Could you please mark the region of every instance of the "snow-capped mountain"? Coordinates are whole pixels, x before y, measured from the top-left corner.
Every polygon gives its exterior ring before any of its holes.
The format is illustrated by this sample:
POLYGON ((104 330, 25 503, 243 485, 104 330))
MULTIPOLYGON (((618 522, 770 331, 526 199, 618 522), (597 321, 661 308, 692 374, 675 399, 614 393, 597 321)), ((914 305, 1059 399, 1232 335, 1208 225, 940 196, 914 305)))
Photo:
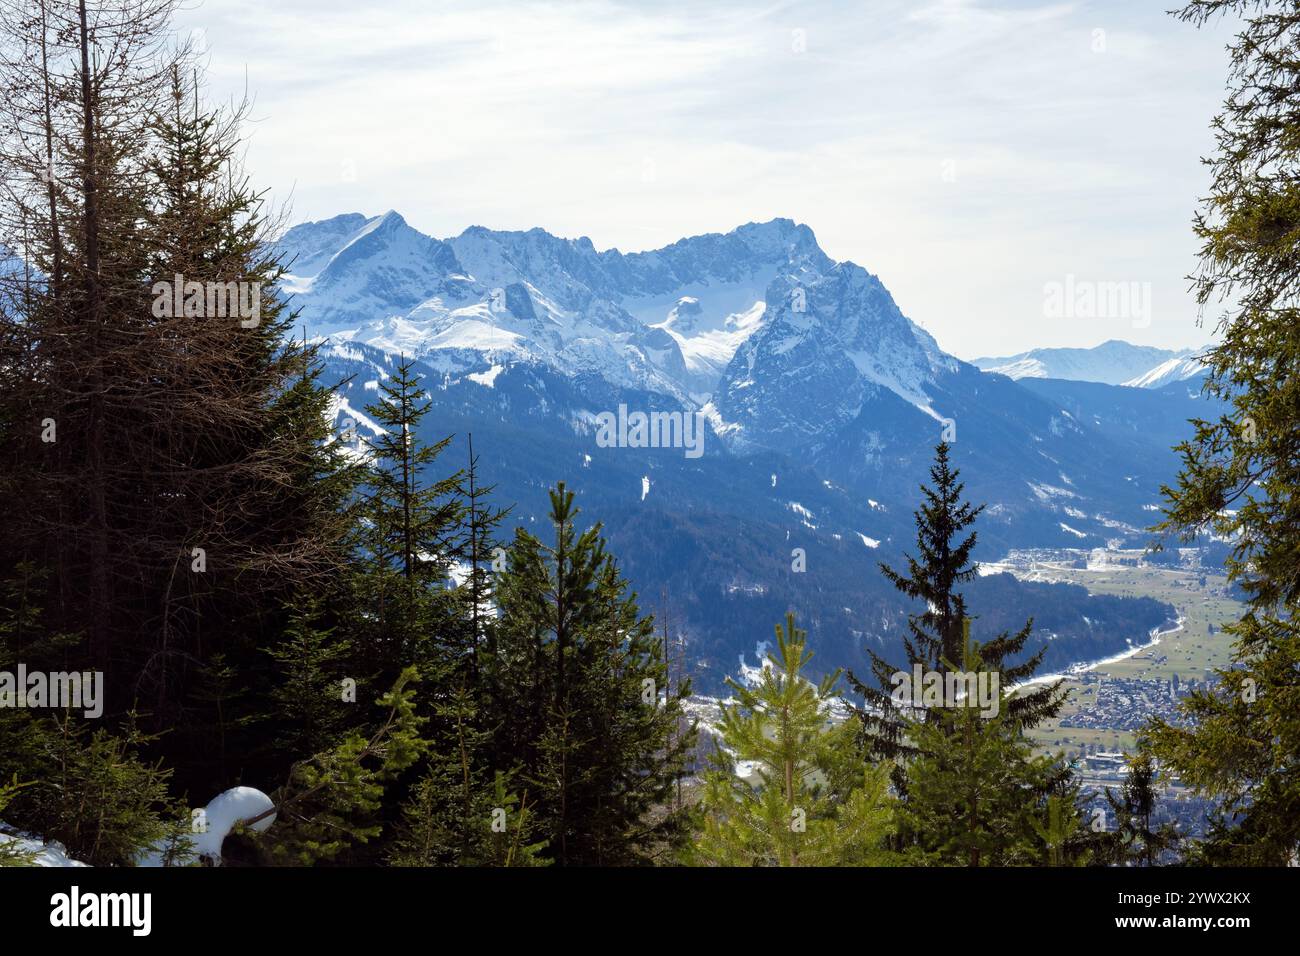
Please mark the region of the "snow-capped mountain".
MULTIPOLYGON (((370 219, 353 213, 288 231, 278 249, 290 272, 284 283, 311 333, 419 358, 446 382, 494 388, 504 370, 525 368, 572 391, 563 403, 552 393, 532 400, 588 443, 596 413, 618 407, 700 410, 711 426, 710 446, 743 458, 765 453, 798 455, 830 480, 880 499, 910 495, 937 440, 946 435, 970 468, 969 481, 1009 536, 1044 545, 1106 540, 1118 529, 1139 527, 1144 506, 1167 475, 1146 472, 1153 462, 1128 462, 1090 422, 997 374, 988 374, 945 353, 930 335, 907 318, 879 278, 856 264, 829 259, 808 227, 786 219, 744 225, 727 233, 694 236, 650 252, 598 251, 588 238, 562 239, 543 230, 499 231, 475 226, 446 241, 423 235, 392 211, 370 219), (1058 516, 1067 498, 1074 517, 1065 531, 1058 516)), ((1055 372, 1127 381, 1167 353, 1110 341, 1092 350, 1043 349, 1012 358, 1055 372)), ((851 531, 882 541, 882 536, 860 527, 851 531)))
MULTIPOLYGON (((727 665, 787 608, 804 606, 830 652, 828 664, 862 665, 864 641, 887 644, 901 632, 904 607, 875 571, 876 560, 896 561, 912 537, 911 514, 938 440, 948 438, 971 500, 988 505, 980 526, 980 556, 995 559, 1014 547, 1089 547, 1142 542, 1151 504, 1176 467, 1169 440, 1195 410, 1185 390, 1136 389, 989 374, 950 355, 905 315, 880 279, 858 265, 830 260, 807 227, 784 218, 691 238, 648 252, 598 251, 589 240, 473 227, 448 240, 426 237, 393 212, 372 219, 351 214, 290 229, 277 249, 290 272, 283 283, 310 334, 326 338, 327 376, 341 383, 335 412, 369 428, 364 410, 401 352, 416 358, 434 404, 425 426, 429 440, 471 431, 486 474, 525 525, 544 520, 547 488, 561 479, 579 490, 588 520, 600 520, 639 591, 676 594, 676 611, 694 635, 697 659, 727 665), (708 424, 701 458, 670 448, 601 447, 595 436, 597 415, 619 409, 700 413, 708 424)), ((998 614, 1030 613, 1025 592, 993 575, 978 586, 999 589, 998 614)), ((1108 610, 1093 606, 1086 617, 1105 620, 1108 610)), ((1061 621, 1057 636, 1073 635, 1071 620, 1061 621)), ((1052 644, 1051 655, 1068 654, 1066 641, 1052 644)))
POLYGON ((760 325, 766 288, 778 274, 832 267, 808 229, 786 220, 744 226, 728 234, 694 237, 656 251, 624 255, 615 249, 598 253, 589 239, 563 240, 543 231, 501 232, 475 226, 446 242, 422 235, 392 211, 370 220, 355 214, 294 227, 279 244, 290 271, 282 287, 303 307, 311 332, 432 358, 447 371, 467 369, 481 358, 540 362, 571 375, 594 374, 616 385, 665 392, 692 407, 707 398, 736 349, 760 325))
POLYGON ((942 352, 932 337, 905 317, 879 279, 853 263, 841 263, 820 271, 807 268, 778 277, 766 291, 767 313, 756 332, 744 341, 726 369, 711 407, 716 429, 736 446, 801 447, 850 423, 884 390, 938 421, 926 388, 942 374, 955 372, 960 362, 942 352))
POLYGON ((1207 372, 1206 366, 1197 357, 1186 357, 1184 358, 1172 358, 1158 365, 1139 376, 1123 383, 1127 386, 1145 388, 1159 388, 1176 383, 1200 378, 1207 372))
POLYGON ((1139 346, 1118 340, 1109 340, 1092 348, 1040 348, 1010 356, 976 358, 971 363, 983 370, 1005 375, 1013 379, 1044 378, 1097 382, 1111 385, 1131 384, 1157 367, 1192 356, 1196 350, 1190 349, 1175 351, 1145 346, 1139 346))

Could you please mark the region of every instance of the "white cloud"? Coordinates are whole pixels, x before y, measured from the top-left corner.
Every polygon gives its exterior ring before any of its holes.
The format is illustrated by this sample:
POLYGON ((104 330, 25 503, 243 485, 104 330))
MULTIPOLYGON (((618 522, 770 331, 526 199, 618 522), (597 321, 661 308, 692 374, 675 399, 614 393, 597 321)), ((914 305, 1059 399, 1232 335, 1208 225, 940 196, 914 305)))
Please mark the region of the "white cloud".
POLYGON ((1202 342, 1186 287, 1196 248, 1188 222, 1207 181, 1199 157, 1212 149, 1207 123, 1222 95, 1226 26, 1200 32, 1155 10, 1123 2, 1075 4, 942 0, 919 8, 915 3, 607 2, 531 5, 496 0, 346 4, 332 0, 211 0, 183 14, 179 29, 204 28, 215 94, 254 92, 257 104, 248 161, 255 180, 292 205, 295 220, 397 208, 414 226, 443 237, 477 224, 590 236, 599 248, 640 249, 781 214, 809 224, 832 257, 852 259, 881 276, 904 310, 959 356, 1012 352, 1035 345, 1088 345, 1112 337, 1168 346, 1202 342), (1124 321, 1049 320, 1043 316, 1043 285, 1069 274, 1082 279, 1151 282, 1154 318, 1149 329, 1124 321))

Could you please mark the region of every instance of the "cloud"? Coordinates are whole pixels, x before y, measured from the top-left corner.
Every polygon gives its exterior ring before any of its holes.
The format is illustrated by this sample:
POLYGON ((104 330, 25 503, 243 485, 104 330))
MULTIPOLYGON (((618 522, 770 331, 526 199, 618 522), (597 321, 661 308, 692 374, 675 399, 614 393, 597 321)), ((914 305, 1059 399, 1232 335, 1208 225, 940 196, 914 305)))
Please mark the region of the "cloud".
POLYGON ((258 116, 248 154, 251 173, 301 219, 396 208, 415 226, 444 237, 473 224, 590 236, 597 246, 639 249, 780 214, 809 224, 835 258, 853 259, 882 277, 904 309, 958 355, 1016 351, 1036 345, 1093 344, 1111 336, 1170 346, 1201 342, 1184 277, 1195 265, 1189 219, 1207 182, 1198 158, 1212 149, 1207 124, 1222 94, 1224 29, 1199 32, 1160 13, 1121 2, 1078 4, 944 0, 934 3, 593 2, 523 4, 498 0, 380 3, 212 0, 182 15, 181 31, 202 27, 209 48, 214 93, 255 92, 258 116), (1069 273, 1085 278, 1152 282, 1154 322, 1143 330, 1043 318, 1042 286, 1069 273))

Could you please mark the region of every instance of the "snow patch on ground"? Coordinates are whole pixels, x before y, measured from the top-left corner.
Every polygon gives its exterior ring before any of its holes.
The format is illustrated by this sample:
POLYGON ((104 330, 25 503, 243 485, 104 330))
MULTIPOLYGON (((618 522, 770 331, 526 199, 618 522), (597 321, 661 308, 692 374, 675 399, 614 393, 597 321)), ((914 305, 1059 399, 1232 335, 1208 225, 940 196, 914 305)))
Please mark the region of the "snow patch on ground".
POLYGON ((470 380, 489 388, 493 388, 496 379, 503 370, 503 366, 494 364, 486 371, 468 374, 466 377, 470 380))
MULTIPOLYGON (((22 853, 33 854, 32 865, 43 867, 87 867, 88 864, 71 858, 63 844, 57 841, 46 842, 20 831, 10 833, 0 832, 0 847, 11 847, 22 853)), ((0 821, 0 831, 5 826, 0 821)))

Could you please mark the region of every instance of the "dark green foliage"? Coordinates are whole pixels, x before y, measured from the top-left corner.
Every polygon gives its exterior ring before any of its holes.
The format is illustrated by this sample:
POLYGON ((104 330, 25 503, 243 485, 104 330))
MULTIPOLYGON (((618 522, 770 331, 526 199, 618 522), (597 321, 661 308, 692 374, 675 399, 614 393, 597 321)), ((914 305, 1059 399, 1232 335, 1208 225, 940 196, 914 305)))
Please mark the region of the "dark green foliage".
MULTIPOLYGON (((11 866, 23 866, 34 865, 35 852, 20 848, 10 840, 5 838, 5 831, 0 828, 0 867, 11 866)), ((6 808, 24 785, 20 783, 16 775, 7 782, 0 781, 0 815, 4 814, 6 808)))
MULTIPOLYGON (((132 713, 115 730, 77 710, 16 708, 11 700, 0 712, 0 779, 16 784, 5 788, 4 823, 47 839, 61 841, 73 857, 94 865, 131 865, 136 850, 163 836, 170 772, 142 755, 151 738, 140 731, 132 713)), ((62 635, 49 635, 42 607, 47 576, 24 563, 0 591, 0 671, 13 674, 21 662, 32 671, 43 668, 61 670, 57 659, 74 642, 62 635)))
POLYGON ((293 765, 287 783, 274 794, 277 818, 275 824, 258 842, 269 862, 281 865, 309 865, 335 859, 356 844, 368 842, 381 834, 382 828, 377 818, 387 786, 415 763, 427 745, 418 733, 422 721, 415 711, 415 670, 410 669, 374 704, 386 713, 381 722, 349 732, 338 744, 293 765))
MULTIPOLYGON (((906 854, 912 862, 927 865, 993 866, 1064 862, 1078 837, 1078 813, 1068 779, 1055 757, 1035 755, 1003 685, 996 715, 987 716, 972 697, 928 709, 924 715, 908 719, 907 736, 917 755, 908 764, 908 792, 901 811, 907 842, 906 854)), ((962 653, 960 670, 969 673, 988 672, 981 645, 968 641, 962 653)))
MULTIPOLYGON (((977 540, 977 532, 966 533, 983 509, 965 502, 958 471, 949 467, 949 446, 938 444, 930 474, 933 487, 921 486, 924 502, 916 512, 918 556, 909 557, 906 576, 882 564, 881 571, 900 593, 926 605, 923 612, 909 616, 910 637, 903 640, 908 660, 900 669, 869 648, 873 683, 867 683, 849 671, 848 683, 864 700, 864 706, 854 709, 862 728, 863 747, 869 760, 892 760, 918 752, 905 734, 909 719, 892 701, 893 675, 919 664, 927 671, 944 672, 964 655, 965 628, 969 625, 965 597, 956 588, 975 579, 978 569, 970 558, 977 540)), ((1016 664, 1011 661, 1020 656, 1033 629, 1032 619, 1015 633, 1004 633, 983 645, 980 652, 986 668, 1000 672, 1003 687, 1027 680, 1040 667, 1045 647, 1016 664)), ((1007 703, 1006 720, 1011 728, 1027 729, 1059 712, 1065 698, 1058 682, 1019 694, 1007 703)), ((900 762, 894 772, 894 785, 903 795, 907 792, 906 771, 900 762)))
POLYGON ((1300 70, 1294 51, 1300 43, 1300 11, 1291 3, 1197 0, 1179 11, 1179 18, 1200 25, 1220 15, 1240 15, 1241 24, 1231 45, 1227 98, 1213 125, 1218 150, 1208 161, 1211 189, 1194 223, 1202 244, 1196 287, 1199 304, 1225 303, 1216 323, 1220 336, 1204 357, 1209 369, 1205 390, 1230 408, 1215 420, 1196 420, 1194 437, 1178 447, 1183 466, 1176 486, 1164 489, 1168 502, 1161 530, 1189 536, 1211 529, 1234 546, 1227 562, 1230 582, 1242 589, 1249 608, 1242 620, 1223 629, 1234 638, 1232 666, 1218 672, 1218 686, 1193 693, 1183 705, 1191 727, 1155 720, 1150 731, 1153 755, 1201 795, 1219 798, 1222 815, 1207 840, 1205 858, 1223 862, 1279 865, 1295 863, 1300 847, 1300 783, 1293 771, 1300 757, 1300 638, 1295 623, 1300 605, 1300 362, 1300 311, 1295 304, 1300 264, 1300 70))
POLYGON ((320 628, 321 605, 317 597, 303 595, 292 612, 282 641, 268 650, 281 677, 270 693, 271 719, 274 723, 276 748, 289 755, 315 754, 335 744, 343 728, 350 723, 348 711, 356 706, 356 693, 355 678, 349 678, 343 665, 352 655, 352 642, 333 627, 320 628))
POLYGON ((371 455, 364 488, 358 556, 361 573, 355 579, 359 614, 350 623, 367 655, 387 678, 405 666, 417 666, 425 680, 437 680, 437 669, 454 665, 447 647, 434 639, 450 627, 453 614, 448 578, 460 525, 460 505, 456 495, 460 475, 431 480, 428 472, 451 439, 424 446, 417 437, 418 427, 429 407, 410 361, 402 359, 391 378, 380 383, 380 398, 365 410, 383 430, 365 443, 371 455))
POLYGON ((647 862, 681 838, 684 820, 681 813, 662 810, 693 738, 677 731, 689 683, 681 683, 669 694, 663 647, 604 546, 598 525, 579 533, 573 493, 562 484, 550 494, 553 543, 545 543, 520 528, 508 553, 508 569, 496 585, 501 615, 497 630, 496 688, 491 695, 502 705, 494 746, 494 767, 520 769, 519 779, 537 799, 537 817, 549 856, 561 865, 647 862))
POLYGON ((1163 861, 1162 856, 1178 847, 1180 836, 1172 823, 1158 824, 1155 819, 1159 797, 1157 786, 1159 774, 1149 751, 1143 749, 1130 760, 1126 777, 1118 796, 1110 789, 1105 790, 1105 797, 1115 821, 1115 829, 1107 832, 1099 848, 1099 861, 1116 865, 1154 866, 1163 861))
POLYGON ((473 702, 463 684, 436 711, 436 718, 444 729, 439 739, 433 742, 427 768, 402 811, 402 818, 389 860, 399 866, 459 865, 466 866, 525 866, 545 863, 540 854, 545 845, 536 841, 538 826, 525 792, 522 797, 508 789, 508 775, 500 770, 489 776, 481 764, 491 734, 476 729, 477 715, 473 702))

